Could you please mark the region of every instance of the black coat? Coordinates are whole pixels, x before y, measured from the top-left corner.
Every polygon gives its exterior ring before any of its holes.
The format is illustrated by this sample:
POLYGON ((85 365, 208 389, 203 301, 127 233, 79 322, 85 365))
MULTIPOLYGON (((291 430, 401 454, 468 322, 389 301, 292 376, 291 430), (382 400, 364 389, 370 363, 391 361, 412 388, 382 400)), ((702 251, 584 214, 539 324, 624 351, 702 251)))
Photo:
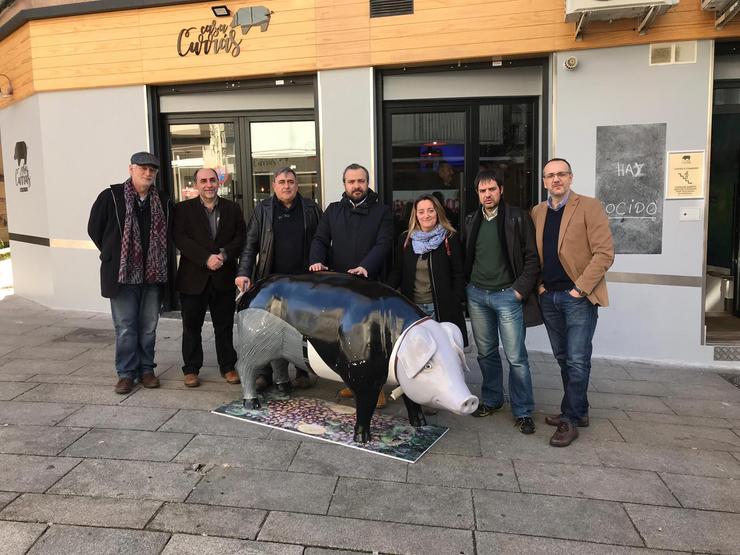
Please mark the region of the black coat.
MULTIPOLYGON (((255 281, 268 277, 272 272, 274 258, 273 227, 273 196, 260 202, 256 207, 248 227, 245 244, 241 253, 238 271, 238 276, 245 276, 255 281)), ((303 265, 306 272, 308 272, 310 246, 322 214, 317 204, 311 199, 304 198, 299 193, 297 197, 301 204, 303 213, 304 233, 303 239, 304 249, 303 265)))
MULTIPOLYGON (((101 295, 106 298, 115 298, 118 294, 120 286, 118 279, 120 266, 121 246, 126 209, 123 188, 123 184, 114 184, 100 193, 92 206, 88 223, 88 234, 99 250, 101 263, 100 273, 101 287, 101 295)), ((157 189, 165 214, 168 238, 171 236, 173 213, 172 204, 168 196, 161 190, 157 189)), ((168 253, 167 260, 170 254, 170 240, 167 244, 168 253)))
POLYGON ((211 236, 210 225, 200 198, 196 197, 179 203, 175 207, 174 230, 174 241, 181 254, 176 281, 177 292, 195 295, 203 292, 210 276, 215 288, 220 291, 234 290, 238 256, 241 251, 246 231, 246 227, 241 209, 238 204, 226 199, 218 198, 219 221, 215 240, 211 236), (227 258, 222 267, 215 271, 208 269, 206 264, 210 255, 219 253, 223 247, 227 258))
MULTIPOLYGON (((534 225, 528 213, 517 207, 508 205, 502 200, 499 205, 497 221, 499 228, 499 236, 503 241, 502 247, 515 280, 511 287, 522 295, 524 304, 523 310, 525 323, 528 327, 540 325, 542 321, 536 289, 540 278, 539 256, 537 251, 534 225)), ((465 273, 468 280, 471 276, 475 255, 475 248, 478 234, 483 217, 480 205, 476 211, 466 217, 464 229, 464 241, 466 253, 465 262, 465 273)))
MULTIPOLYGON (((457 235, 453 235, 429 254, 429 266, 436 320, 454 323, 460 328, 466 345, 468 344, 467 331, 463 310, 463 305, 465 298, 465 282, 463 249, 457 235)), ((404 247, 407 231, 400 236, 394 259, 394 265, 387 281, 388 286, 399 289, 403 295, 413 302, 417 262, 419 257, 413 250, 411 241, 404 247)))
POLYGON ((344 193, 341 200, 330 204, 320 221, 311 246, 309 264, 322 263, 337 272, 345 272, 350 269, 361 266, 367 270, 369 279, 380 279, 383 274, 384 265, 392 249, 393 239, 393 221, 390 209, 379 202, 377 194, 370 190, 365 201, 355 208, 344 193))

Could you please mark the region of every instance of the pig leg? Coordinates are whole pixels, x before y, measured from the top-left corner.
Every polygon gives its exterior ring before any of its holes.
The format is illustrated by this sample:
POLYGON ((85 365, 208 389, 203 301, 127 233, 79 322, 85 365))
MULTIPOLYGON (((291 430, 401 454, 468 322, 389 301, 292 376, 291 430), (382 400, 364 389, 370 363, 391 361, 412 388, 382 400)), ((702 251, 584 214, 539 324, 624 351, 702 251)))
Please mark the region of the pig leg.
POLYGON ((407 410, 410 425, 415 427, 426 426, 426 421, 421 406, 410 399, 404 394, 402 397, 407 410))
POLYGON ((356 403, 356 420, 354 430, 354 442, 365 443, 371 440, 370 425, 380 391, 382 387, 369 387, 371 388, 353 389, 356 403))

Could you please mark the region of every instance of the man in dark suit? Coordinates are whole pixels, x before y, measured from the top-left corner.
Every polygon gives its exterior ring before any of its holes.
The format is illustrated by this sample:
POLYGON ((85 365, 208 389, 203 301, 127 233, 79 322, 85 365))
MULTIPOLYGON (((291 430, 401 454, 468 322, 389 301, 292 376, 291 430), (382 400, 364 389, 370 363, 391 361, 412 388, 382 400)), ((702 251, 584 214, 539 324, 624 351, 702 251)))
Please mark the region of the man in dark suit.
POLYGON ((217 358, 221 374, 228 383, 236 384, 240 382, 235 366, 237 355, 233 346, 233 326, 235 306, 235 293, 234 282, 237 272, 237 260, 244 242, 246 227, 241 209, 236 203, 218 196, 219 181, 216 172, 209 168, 201 168, 194 174, 194 180, 199 196, 179 203, 175 207, 174 241, 181 254, 175 286, 180 294, 183 326, 182 351, 184 363, 185 386, 196 387, 200 384, 198 375, 203 362, 203 356, 201 332, 206 310, 209 309, 214 329, 217 358))

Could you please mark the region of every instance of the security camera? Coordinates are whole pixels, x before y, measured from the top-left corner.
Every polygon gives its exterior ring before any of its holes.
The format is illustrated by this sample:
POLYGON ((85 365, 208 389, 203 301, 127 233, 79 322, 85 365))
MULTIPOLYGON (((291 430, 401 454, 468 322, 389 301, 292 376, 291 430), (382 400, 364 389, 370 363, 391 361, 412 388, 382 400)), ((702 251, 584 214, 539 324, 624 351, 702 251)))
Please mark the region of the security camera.
POLYGON ((568 56, 564 61, 564 68, 568 70, 575 70, 578 65, 578 59, 574 56, 568 56))

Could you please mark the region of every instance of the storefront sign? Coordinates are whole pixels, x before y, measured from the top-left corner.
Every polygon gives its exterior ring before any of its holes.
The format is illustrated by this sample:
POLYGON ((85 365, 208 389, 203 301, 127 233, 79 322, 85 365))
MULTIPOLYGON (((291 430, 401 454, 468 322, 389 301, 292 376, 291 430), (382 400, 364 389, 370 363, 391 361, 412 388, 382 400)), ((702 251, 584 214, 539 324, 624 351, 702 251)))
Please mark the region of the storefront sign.
POLYGON ((668 152, 668 169, 666 193, 666 199, 697 199, 704 198, 703 176, 704 174, 704 151, 690 151, 686 152, 668 152))
POLYGON ((20 141, 15 144, 14 158, 18 166, 15 171, 15 183, 21 192, 25 192, 29 190, 31 184, 30 179, 30 175, 27 164, 28 152, 26 142, 20 141))
POLYGON ((180 30, 177 42, 177 52, 180 57, 184 57, 190 54, 201 55, 227 53, 234 57, 238 57, 241 51, 242 38, 237 39, 236 28, 240 26, 242 37, 246 35, 252 27, 259 26, 263 33, 267 30, 272 12, 263 6, 240 8, 234 16, 230 24, 219 23, 215 20, 208 24, 197 27, 188 27, 180 30))

